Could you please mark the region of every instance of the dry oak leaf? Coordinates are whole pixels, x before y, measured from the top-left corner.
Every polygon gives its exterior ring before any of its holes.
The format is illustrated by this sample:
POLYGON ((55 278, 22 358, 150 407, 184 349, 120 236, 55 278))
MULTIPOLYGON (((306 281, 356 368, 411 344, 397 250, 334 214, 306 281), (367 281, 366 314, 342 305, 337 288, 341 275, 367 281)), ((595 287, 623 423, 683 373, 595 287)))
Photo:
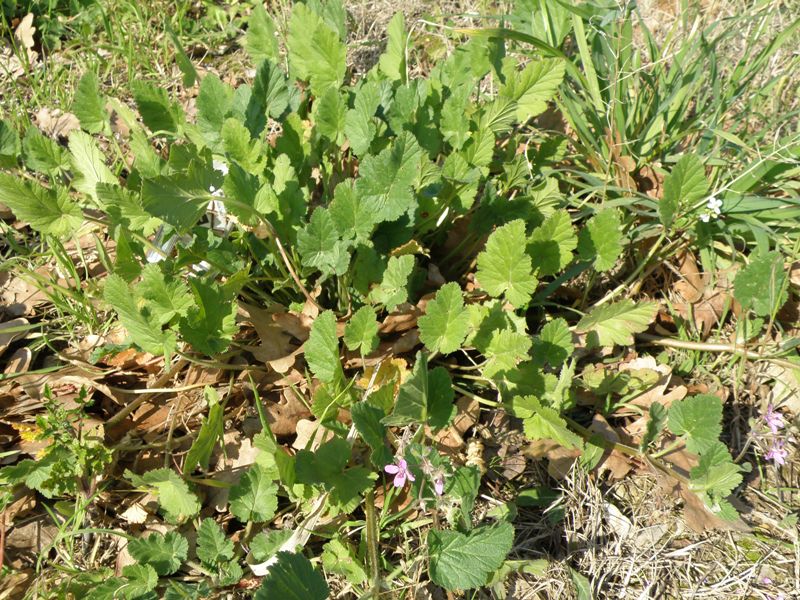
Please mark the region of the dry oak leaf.
MULTIPOLYGON (((611 480, 616 481, 622 480, 633 469, 632 458, 614 449, 605 451, 601 459, 598 463, 595 468, 600 474, 607 472, 611 480)), ((616 430, 609 425, 605 418, 599 415, 595 415, 589 428, 590 432, 598 434, 608 441, 616 444, 620 442, 620 437, 616 430)))
POLYGON ((62 137, 67 138, 71 132, 80 129, 80 123, 78 119, 74 114, 67 112, 65 113, 58 109, 41 108, 36 114, 35 119, 40 130, 47 135, 54 138, 62 137))
POLYGON ((29 13, 19 22, 13 34, 25 49, 32 49, 35 43, 34 38, 36 28, 33 24, 33 20, 34 16, 33 13, 29 13))
POLYGON ((17 340, 25 337, 28 332, 26 327, 29 323, 27 319, 21 318, 17 318, 0 324, 0 356, 4 353, 8 346, 17 340))

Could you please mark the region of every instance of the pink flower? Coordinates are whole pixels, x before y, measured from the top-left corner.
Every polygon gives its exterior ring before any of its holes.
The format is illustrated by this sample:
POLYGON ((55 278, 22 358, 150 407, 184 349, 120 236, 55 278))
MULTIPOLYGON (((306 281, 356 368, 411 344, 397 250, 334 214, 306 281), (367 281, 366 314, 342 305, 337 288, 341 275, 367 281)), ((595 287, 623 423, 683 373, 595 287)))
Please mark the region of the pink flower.
POLYGON ((384 469, 387 473, 395 475, 393 485, 397 488, 401 488, 405 486, 407 480, 414 482, 415 478, 408 468, 407 461, 404 459, 400 458, 396 464, 390 464, 385 466, 384 469))
POLYGON ((773 434, 777 434, 779 430, 785 426, 783 415, 774 409, 772 403, 769 403, 765 414, 764 415, 764 419, 773 434))
POLYGON ((440 474, 433 482, 434 490, 437 496, 441 496, 444 491, 444 477, 440 474))
POLYGON ((788 451, 784 447, 784 441, 780 440, 774 440, 772 446, 765 456, 766 460, 773 460, 776 465, 785 465, 785 460, 788 456, 788 451))

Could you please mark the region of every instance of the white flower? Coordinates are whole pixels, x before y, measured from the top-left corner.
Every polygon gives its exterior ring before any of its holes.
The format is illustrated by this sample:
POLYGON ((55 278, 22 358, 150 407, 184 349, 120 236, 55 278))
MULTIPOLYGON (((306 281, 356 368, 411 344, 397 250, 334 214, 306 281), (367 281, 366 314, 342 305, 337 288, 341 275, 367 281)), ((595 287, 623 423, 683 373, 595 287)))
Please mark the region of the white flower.
POLYGON ((720 215, 721 211, 722 203, 723 205, 722 201, 714 196, 710 196, 707 201, 707 208, 716 215, 720 215))
POLYGON ((710 220, 710 214, 708 213, 704 213, 700 215, 700 220, 706 223, 708 223, 710 220))

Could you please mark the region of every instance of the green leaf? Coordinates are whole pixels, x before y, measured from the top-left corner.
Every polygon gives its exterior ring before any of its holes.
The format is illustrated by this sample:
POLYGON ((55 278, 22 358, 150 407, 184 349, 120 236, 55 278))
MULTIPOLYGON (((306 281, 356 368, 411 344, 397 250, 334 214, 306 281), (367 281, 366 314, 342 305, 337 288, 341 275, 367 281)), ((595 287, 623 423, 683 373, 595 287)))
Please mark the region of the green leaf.
POLYGON ((136 287, 137 293, 147 301, 147 305, 150 316, 157 320, 162 325, 168 323, 177 316, 186 316, 189 310, 194 304, 193 297, 185 283, 179 279, 175 279, 168 283, 159 264, 148 264, 142 271, 142 278, 136 287))
POLYGON ((129 541, 127 547, 129 553, 137 562, 152 566, 159 576, 166 576, 175 573, 188 556, 188 542, 183 536, 171 530, 165 535, 153 533, 147 538, 134 539, 129 541))
POLYGON ((577 246, 578 242, 569 214, 566 210, 557 210, 547 217, 542 225, 534 229, 529 239, 527 251, 532 260, 532 264, 538 276, 548 276, 560 273, 573 260, 573 252, 577 246))
POLYGON ((383 410, 366 402, 357 402, 350 408, 353 425, 372 451, 370 461, 379 469, 392 461, 392 453, 387 446, 385 441, 386 435, 386 429, 381 420, 386 416, 383 410))
POLYGON ((404 255, 399 257, 394 256, 390 257, 381 284, 373 289, 369 295, 372 302, 384 304, 388 311, 394 310, 398 304, 408 301, 408 281, 415 264, 414 255, 404 255))
POLYGON ((352 179, 339 184, 335 189, 334 197, 329 206, 329 211, 339 236, 342 240, 355 240, 356 243, 369 241, 375 224, 373 216, 368 209, 359 199, 355 192, 352 179))
POLYGON ((700 394, 676 401, 670 406, 668 414, 669 429, 676 435, 684 438, 687 450, 698 454, 702 454, 716 444, 722 431, 722 403, 719 397, 711 394, 700 394))
POLYGON ((69 137, 69 149, 71 153, 73 169, 77 172, 72 184, 74 188, 88 195, 97 201, 96 187, 98 183, 118 183, 118 180, 105 163, 104 158, 95 141, 90 135, 82 131, 73 131, 69 137))
POLYGON ((531 259, 525 252, 526 246, 525 223, 518 219, 496 229, 490 236, 486 244, 486 249, 478 255, 476 277, 481 287, 494 297, 504 296, 516 308, 520 308, 529 302, 532 294, 536 288, 537 280, 532 271, 531 259))
POLYGON ((388 39, 385 51, 379 58, 379 62, 380 70, 390 79, 402 83, 406 83, 407 79, 407 68, 406 59, 408 35, 405 26, 404 13, 398 12, 392 18, 387 27, 387 33, 388 39))
POLYGON ((301 256, 303 266, 317 268, 325 277, 335 274, 341 275, 346 271, 350 260, 350 256, 346 245, 339 240, 338 233, 329 210, 318 206, 314 211, 309 222, 297 235, 297 248, 301 256))
POLYGON ((457 283, 451 282, 441 287, 433 300, 429 301, 426 307, 426 314, 418 319, 420 339, 431 352, 437 352, 447 354, 454 352, 459 348, 466 338, 470 325, 469 315, 464 308, 462 291, 457 283))
POLYGON ((374 118, 381 101, 381 93, 380 88, 376 82, 365 81, 356 89, 353 109, 347 111, 345 116, 344 133, 349 142, 353 153, 360 157, 367 153, 374 138, 377 133, 377 126, 374 118))
POLYGON ((145 180, 142 185, 142 203, 148 213, 166 222, 183 233, 195 225, 206 211, 208 203, 211 198, 208 188, 211 181, 209 174, 200 172, 204 167, 191 163, 189 173, 177 173, 167 176, 160 176, 145 180))
POLYGON ((17 166, 21 146, 19 136, 13 126, 6 120, 0 118, 0 167, 7 168, 13 168, 17 166))
POLYGON ((13 211, 18 219, 29 224, 34 229, 45 234, 61 237, 74 233, 83 224, 83 217, 80 207, 71 200, 65 189, 47 189, 34 182, 27 182, 7 174, 0 173, 0 201, 13 211))
POLYGON ((108 120, 108 116, 104 104, 104 98, 100 95, 96 73, 89 71, 82 76, 76 89, 71 110, 79 120, 82 128, 89 133, 96 134, 102 132, 108 120))
POLYGON ((351 456, 351 446, 344 438, 336 437, 321 445, 314 453, 307 450, 297 451, 295 464, 296 482, 310 485, 321 485, 332 493, 330 501, 341 508, 350 507, 354 508, 361 494, 374 485, 375 475, 363 467, 346 468, 351 456))
POLYGON ((668 416, 667 410, 664 405, 658 402, 653 402, 649 408, 649 417, 647 423, 645 432, 640 443, 640 449, 644 451, 656 440, 658 436, 667 424, 668 416))
POLYGON ((577 600, 594 600, 595 597, 592 591, 591 585, 588 579, 582 574, 575 569, 570 567, 569 569, 570 577, 575 588, 577 600))
POLYGON ((191 278, 190 283, 194 297, 194 305, 189 310, 186 317, 180 320, 180 332, 183 337, 196 351, 209 355, 219 354, 227 350, 234 336, 239 330, 236 320, 237 306, 226 290, 215 282, 209 282, 196 278, 191 278))
POLYGON ((217 441, 222 439, 224 432, 223 424, 224 408, 220 403, 216 390, 207 385, 204 389, 204 397, 209 408, 208 416, 204 418, 197 435, 186 456, 183 467, 183 473, 191 473, 199 465, 203 470, 207 470, 212 452, 217 441))
POLYGON ((276 30, 274 22, 261 3, 257 3, 248 21, 248 27, 244 39, 244 47, 246 51, 250 56, 252 60, 256 64, 265 59, 277 59, 279 55, 278 41, 276 35, 276 30))
POLYGON ((143 122, 153 133, 162 132, 177 134, 185 121, 183 111, 178 104, 170 102, 166 90, 154 86, 140 81, 134 81, 132 85, 133 95, 143 122))
POLYGON ((443 104, 441 113, 440 128, 444 140, 457 149, 461 149, 471 135, 470 128, 472 120, 467 117, 473 108, 471 101, 472 88, 464 86, 453 91, 443 104))
POLYGON ((413 424, 428 424, 434 429, 440 429, 446 426, 454 416, 455 408, 453 404, 454 394, 449 374, 443 367, 437 367, 432 370, 428 370, 427 356, 419 351, 416 356, 416 361, 410 377, 400 385, 393 413, 382 420, 384 424, 392 426, 403 426, 413 424))
POLYGON ((146 472, 143 476, 139 476, 126 470, 125 476, 132 481, 135 486, 151 490, 157 496, 160 507, 164 510, 167 520, 173 523, 181 523, 194 516, 200 511, 200 504, 196 496, 192 493, 184 480, 174 471, 168 468, 163 468, 146 472))
POLYGON ((255 595, 253 600, 326 600, 329 595, 329 589, 322 574, 315 570, 309 560, 301 554, 293 554, 279 551, 277 562, 270 567, 269 571, 255 595))
POLYGON ((184 49, 179 37, 175 33, 170 25, 170 20, 165 21, 165 27, 174 47, 174 59, 179 69, 183 75, 182 82, 184 88, 189 88, 193 87, 198 78, 198 74, 191 60, 184 49))
POLYGON ((211 518, 204 518, 197 530, 197 542, 196 553, 198 558, 204 563, 208 565, 217 565, 234 558, 234 545, 232 541, 226 537, 220 526, 211 518))
POLYGON ((30 169, 41 173, 53 175, 67 170, 70 165, 70 156, 55 140, 45 136, 34 126, 30 126, 26 131, 22 144, 25 165, 30 169))
POLYGON ((297 3, 292 9, 287 42, 289 53, 289 61, 292 72, 300 79, 309 81, 312 94, 320 98, 329 88, 338 88, 342 85, 346 70, 346 48, 340 40, 337 32, 333 30, 316 14, 303 4, 297 3))
POLYGON ((315 102, 314 107, 315 126, 321 135, 325 137, 332 142, 339 144, 344 133, 346 110, 346 105, 342 96, 337 88, 331 87, 315 102))
POLYGON ((460 505, 461 526, 467 530, 472 529, 472 513, 477 496, 480 488, 481 474, 477 467, 473 466, 462 466, 457 469, 453 475, 445 479, 445 495, 457 500, 460 505))
POLYGON ((623 251, 623 244, 622 225, 618 211, 614 209, 604 209, 595 214, 580 231, 578 238, 578 252, 583 260, 592 261, 595 269, 602 272, 610 270, 615 264, 623 251))
POLYGON ((324 383, 332 383, 341 373, 341 364, 339 356, 339 345, 336 333, 336 318, 333 312, 329 310, 323 312, 317 317, 312 325, 309 337, 305 345, 305 355, 306 361, 313 374, 324 383))
POLYGON ((139 232, 146 236, 151 236, 162 222, 145 211, 139 194, 130 190, 123 188, 116 184, 106 183, 97 183, 96 190, 98 200, 115 224, 122 225, 124 229, 139 232))
POLYGON ((486 526, 475 528, 468 534, 452 531, 430 529, 427 540, 430 563, 429 572, 432 581, 450 591, 471 589, 483 586, 492 572, 500 567, 511 549, 514 537, 514 527, 508 523, 503 523, 490 527, 486 526))
POLYGON ((135 564, 123 567, 122 571, 122 575, 127 578, 126 582, 119 590, 124 598, 128 600, 132 600, 144 596, 155 589, 158 584, 158 575, 152 566, 135 564))
POLYGON ((355 586, 359 586, 365 583, 368 577, 364 567, 357 558, 352 548, 339 538, 335 538, 324 545, 321 557, 322 563, 325 571, 341 575, 345 577, 349 583, 355 586))
POLYGON ((111 274, 106 278, 104 290, 104 299, 117 313, 122 324, 128 332, 133 342, 147 352, 157 355, 170 355, 175 351, 176 339, 172 332, 162 330, 162 324, 157 317, 144 311, 138 306, 136 297, 127 283, 118 274, 111 274))
POLYGON ((545 362, 554 367, 560 366, 572 355, 574 348, 572 341, 572 334, 566 321, 562 318, 558 318, 545 325, 538 336, 533 345, 533 354, 536 360, 543 363, 545 362))
POLYGON ((531 337, 523 333, 509 329, 504 329, 493 333, 486 352, 487 362, 483 370, 483 376, 490 378, 500 372, 513 370, 521 362, 528 358, 528 353, 532 345, 531 337))
POLYGON ((531 440, 550 439, 567 448, 582 448, 582 438, 569 429, 565 420, 552 408, 542 405, 536 397, 528 396, 523 398, 516 398, 514 402, 515 411, 525 410, 530 411, 531 415, 523 419, 523 423, 525 435, 531 440))
POLYGON ((523 123, 545 111, 547 107, 547 102, 554 97, 564 77, 565 71, 565 62, 560 59, 543 59, 530 62, 521 73, 516 73, 512 76, 507 75, 506 81, 499 91, 499 95, 516 102, 516 117, 519 122, 523 123))
MULTIPOLYGON (((260 140, 252 140, 250 132, 244 124, 235 118, 226 118, 223 123, 221 133, 222 146, 229 159, 237 162, 248 171, 248 176, 252 173, 257 173, 263 169, 264 151, 260 140)), ((257 177, 253 177, 256 191, 260 186, 260 182, 257 177)), ((238 195, 231 196, 241 201, 238 195)), ((231 169, 231 175, 235 171, 231 169)))
POLYGON ((691 469, 689 489, 697 493, 704 494, 711 498, 723 499, 730 495, 742 481, 741 468, 733 462, 732 458, 726 446, 719 440, 715 440, 700 457, 698 465, 691 469))
POLYGON ((233 96, 233 90, 227 85, 222 82, 216 74, 208 73, 201 81, 196 102, 197 106, 197 124, 198 128, 206 140, 213 149, 218 149, 220 140, 220 133, 226 118, 232 106, 233 96))
POLYGON ((378 344, 378 325, 375 310, 368 306, 363 306, 352 316, 345 327, 344 338, 345 343, 348 349, 352 351, 358 350, 362 356, 368 355, 376 349, 378 344))
POLYGON ((634 343, 633 334, 645 331, 658 313, 658 304, 646 302, 635 304, 629 298, 616 303, 603 305, 596 308, 582 318, 576 326, 576 333, 589 333, 588 339, 591 344, 597 346, 629 345, 634 343))
POLYGON ((277 508, 277 495, 278 489, 269 476, 266 470, 257 464, 253 464, 244 474, 238 483, 230 489, 230 511, 238 519, 243 522, 251 522, 262 523, 270 521, 273 517, 277 508))
POLYGON ((356 189, 360 200, 368 211, 373 214, 376 222, 395 221, 404 214, 409 213, 417 206, 413 186, 417 178, 423 153, 422 148, 410 132, 404 131, 399 134, 390 147, 386 148, 376 156, 365 156, 359 167, 359 177, 356 184, 356 189))
MULTIPOLYGON (((264 60, 258 67, 249 101, 246 108, 246 125, 253 136, 258 139, 266 123, 266 115, 276 119, 280 118, 289 106, 290 94, 285 74, 274 60, 264 60)), ((287 123, 283 123, 284 133, 288 131, 287 123)))
POLYGON ((775 251, 762 254, 752 258, 749 264, 744 267, 736 276, 734 283, 734 296, 745 310, 750 309, 758 316, 766 317, 771 315, 785 303, 788 297, 788 292, 786 284, 786 274, 784 269, 783 258, 780 252, 775 251))
POLYGON ((684 210, 706 196, 708 192, 708 183, 705 177, 704 165, 696 155, 686 154, 677 163, 670 174, 665 178, 663 188, 663 196, 659 203, 659 218, 666 229, 670 227, 679 211, 684 210))
POLYGON ((252 538, 250 542, 250 551, 253 556, 258 562, 262 562, 266 561, 276 554, 279 549, 284 543, 288 541, 292 534, 292 530, 287 529, 282 530, 262 531, 252 538))

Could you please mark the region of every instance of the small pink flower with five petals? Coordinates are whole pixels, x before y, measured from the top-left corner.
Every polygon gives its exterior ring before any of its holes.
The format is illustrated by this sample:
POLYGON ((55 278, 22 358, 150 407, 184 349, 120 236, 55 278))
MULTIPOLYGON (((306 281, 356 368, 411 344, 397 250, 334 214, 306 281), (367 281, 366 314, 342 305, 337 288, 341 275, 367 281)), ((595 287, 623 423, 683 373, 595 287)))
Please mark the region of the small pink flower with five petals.
POLYGON ((394 487, 401 488, 405 486, 407 480, 413 482, 415 481, 415 477, 408 468, 407 460, 401 458, 397 460, 396 464, 390 464, 385 466, 384 469, 387 473, 395 475, 393 482, 394 487))
POLYGON ((785 426, 785 422, 782 414, 774 409, 772 403, 769 403, 765 414, 764 415, 764 419, 773 434, 777 434, 779 430, 785 426))
POLYGON ((775 440, 772 446, 765 456, 766 460, 773 460, 776 465, 785 465, 785 460, 788 456, 788 451, 784 447, 784 441, 780 440, 775 440))

